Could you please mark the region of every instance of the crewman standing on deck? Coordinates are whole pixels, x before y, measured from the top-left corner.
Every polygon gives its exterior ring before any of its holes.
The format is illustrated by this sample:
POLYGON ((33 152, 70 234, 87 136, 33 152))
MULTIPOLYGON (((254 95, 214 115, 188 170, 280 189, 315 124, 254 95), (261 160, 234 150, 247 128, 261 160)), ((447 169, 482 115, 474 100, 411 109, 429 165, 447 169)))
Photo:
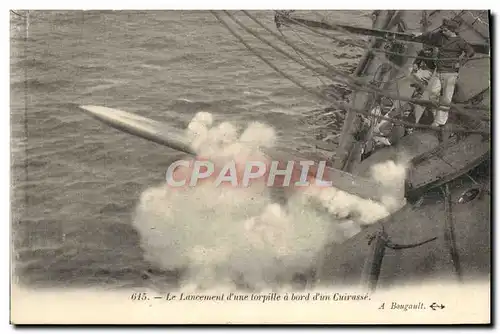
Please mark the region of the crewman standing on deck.
MULTIPOLYGON (((441 91, 436 87, 433 86, 440 84, 438 78, 434 76, 436 65, 435 59, 437 55, 438 49, 434 47, 426 48, 422 49, 417 56, 422 58, 417 58, 413 65, 413 74, 423 87, 422 90, 418 85, 412 84, 417 90, 413 97, 417 97, 423 99, 433 101, 438 103, 440 95, 432 92, 441 91)), ((414 108, 415 123, 418 124, 425 110, 425 106, 416 104, 414 108)))
MULTIPOLYGON (((427 45, 436 48, 433 52, 437 52, 435 64, 435 80, 430 79, 428 88, 429 94, 429 99, 436 102, 438 101, 442 104, 450 104, 453 96, 458 78, 460 68, 474 55, 474 50, 465 40, 458 35, 457 31, 459 27, 458 23, 452 20, 444 19, 441 27, 439 30, 426 33, 420 35, 420 40, 427 45)), ((434 119, 432 126, 441 126, 445 125, 448 119, 448 113, 449 107, 445 106, 441 106, 433 111, 434 119)))

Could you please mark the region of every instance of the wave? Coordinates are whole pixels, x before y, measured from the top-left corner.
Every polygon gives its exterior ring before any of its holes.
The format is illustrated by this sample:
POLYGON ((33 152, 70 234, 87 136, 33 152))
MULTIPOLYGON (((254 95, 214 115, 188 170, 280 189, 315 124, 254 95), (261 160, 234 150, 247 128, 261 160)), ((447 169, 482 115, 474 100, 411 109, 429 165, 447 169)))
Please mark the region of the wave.
POLYGON ((28 89, 28 91, 33 91, 45 93, 51 93, 55 92, 63 87, 72 86, 73 82, 69 80, 60 79, 45 81, 38 79, 26 79, 28 80, 23 80, 12 84, 11 87, 14 90, 23 90, 28 89))

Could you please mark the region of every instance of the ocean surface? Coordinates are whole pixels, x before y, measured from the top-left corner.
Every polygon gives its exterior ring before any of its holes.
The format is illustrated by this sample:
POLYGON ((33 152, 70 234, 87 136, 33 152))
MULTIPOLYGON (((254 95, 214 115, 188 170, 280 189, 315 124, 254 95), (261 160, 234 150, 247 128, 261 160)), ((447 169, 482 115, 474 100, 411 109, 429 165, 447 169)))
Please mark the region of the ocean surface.
MULTIPOLYGON (((257 120, 275 127, 281 148, 315 154, 318 129, 326 124, 311 111, 328 106, 279 75, 243 46, 207 11, 21 11, 11 14, 11 77, 12 198, 13 259, 18 283, 41 287, 97 286, 110 288, 147 286, 156 276, 175 284, 176 273, 163 272, 144 260, 137 232, 132 228, 131 220, 140 195, 144 190, 163 181, 166 168, 179 154, 169 149, 125 134, 101 124, 78 110, 77 105, 90 104, 118 108, 184 128, 198 110, 213 113, 216 121, 231 121, 238 125, 257 120)), ((289 39, 342 70, 352 71, 364 51, 309 34, 299 28, 282 30, 289 39)), ((311 88, 323 88, 332 82, 319 79, 309 71, 276 53, 238 28, 249 43, 283 70, 311 88)), ((313 18, 325 18, 333 22, 371 27, 370 12, 352 11, 302 13, 313 18)), ((252 13, 274 30, 272 10, 252 13)), ((340 120, 330 125, 331 136, 337 133, 341 124, 340 120)), ((263 32, 241 13, 235 13, 242 21, 263 32)))

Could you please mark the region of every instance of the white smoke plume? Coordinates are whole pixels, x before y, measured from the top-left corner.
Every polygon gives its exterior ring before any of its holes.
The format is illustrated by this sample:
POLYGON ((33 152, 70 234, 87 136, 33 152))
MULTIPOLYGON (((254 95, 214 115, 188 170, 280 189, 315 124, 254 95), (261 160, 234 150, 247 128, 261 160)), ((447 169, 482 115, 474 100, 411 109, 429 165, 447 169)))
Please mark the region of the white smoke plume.
MULTIPOLYGON (((253 183, 248 188, 216 187, 213 182, 203 182, 194 187, 171 188, 164 184, 145 190, 140 199, 133 224, 139 233, 146 260, 163 269, 187 268, 186 284, 210 288, 230 285, 236 280, 241 280, 253 288, 265 288, 295 273, 305 272, 313 268, 324 247, 330 243, 341 243, 360 232, 361 226, 371 224, 387 216, 401 205, 401 199, 389 192, 395 184, 402 184, 405 174, 405 167, 388 160, 383 166, 374 166, 372 172, 374 179, 387 186, 388 196, 380 203, 364 199, 334 188, 322 188, 311 186, 304 191, 293 193, 284 205, 275 203, 264 181, 253 183)), ((233 160, 241 164, 253 159, 264 161, 268 158, 260 149, 273 146, 276 138, 273 129, 261 123, 251 123, 240 135, 237 128, 226 121, 214 127, 212 114, 202 112, 195 116, 186 130, 192 146, 199 156, 210 159, 217 164, 233 160)))

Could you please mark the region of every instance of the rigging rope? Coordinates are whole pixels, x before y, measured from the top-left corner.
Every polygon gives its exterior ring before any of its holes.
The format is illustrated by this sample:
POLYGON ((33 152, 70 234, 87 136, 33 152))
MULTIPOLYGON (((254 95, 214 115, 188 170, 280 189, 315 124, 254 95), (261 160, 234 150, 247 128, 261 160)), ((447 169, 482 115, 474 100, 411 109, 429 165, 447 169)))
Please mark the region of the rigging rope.
MULTIPOLYGON (((403 53, 399 53, 385 50, 377 49, 373 49, 379 51, 376 53, 382 53, 404 57, 411 59, 424 60, 432 60, 436 61, 438 60, 443 61, 447 61, 460 60, 460 58, 439 58, 437 55, 435 58, 422 56, 418 56, 407 55, 403 53)), ((467 59, 467 61, 479 60, 484 59, 488 59, 492 58, 488 55, 483 55, 485 56, 474 56, 467 59)), ((376 37, 386 42, 392 43, 395 39, 390 38, 386 37, 376 37)), ((428 44, 420 43, 429 46, 428 44)))
MULTIPOLYGON (((380 53, 384 53, 388 51, 386 51, 375 49, 369 46, 363 46, 358 43, 354 42, 346 42, 340 39, 336 38, 307 26, 302 23, 297 21, 292 18, 287 18, 290 20, 306 28, 319 34, 327 36, 337 40, 343 43, 350 44, 355 44, 370 51, 380 53)), ((485 107, 469 105, 462 105, 453 103, 448 105, 443 103, 442 106, 447 106, 452 107, 456 110, 451 112, 461 113, 462 112, 465 113, 465 109, 485 110, 487 111, 491 109, 489 107, 485 107)), ((420 88, 425 90, 425 86, 419 81, 412 76, 407 77, 420 88)), ((391 67, 404 72, 404 69, 390 61, 384 61, 383 63, 391 66, 391 67)), ((411 102, 418 104, 427 105, 432 104, 425 100, 417 101, 406 101, 411 102)), ((345 30, 346 29, 338 28, 342 31, 349 35, 353 35, 353 34, 345 30)), ((489 117, 484 117, 483 120, 489 121, 489 117)), ((429 58, 425 57, 425 59, 436 60, 433 58, 429 58)), ((396 53, 392 53, 400 56, 403 54, 396 53)), ((391 96, 387 96, 396 99, 398 98, 391 96)), ((409 59, 413 57, 408 56, 409 59)), ((420 58, 424 60, 424 57, 420 58)), ((384 94, 383 92, 380 94, 384 94)), ((405 101, 404 99, 401 100, 405 101)))
POLYGON ((467 28, 472 30, 484 39, 484 40, 489 41, 489 36, 484 34, 484 33, 474 27, 475 21, 472 23, 469 22, 462 18, 467 12, 464 10, 463 10, 458 14, 457 14, 454 12, 456 19, 458 16, 459 20, 460 21, 458 21, 454 18, 457 22, 461 22, 465 23, 466 26, 464 30, 467 30, 467 28))
POLYGON ((372 244, 372 242, 378 237, 376 236, 381 236, 385 247, 395 250, 399 250, 406 249, 416 248, 425 244, 429 243, 438 239, 437 237, 433 237, 422 241, 410 244, 402 244, 394 243, 390 238, 386 231, 386 228, 384 222, 382 222, 381 227, 381 234, 375 234, 370 236, 368 240, 368 245, 372 244))
MULTIPOLYGON (((482 120, 489 121, 489 117, 479 115, 475 115, 468 112, 463 107, 456 104, 446 104, 438 105, 431 101, 420 99, 415 99, 399 96, 392 94, 366 83, 359 79, 346 74, 336 69, 326 62, 320 60, 301 48, 294 45, 283 39, 277 34, 266 26, 261 22, 246 11, 242 10, 246 15, 263 28, 278 39, 288 45, 293 49, 307 56, 314 61, 324 66, 333 73, 344 78, 352 83, 350 86, 354 89, 367 92, 376 93, 397 100, 409 102, 426 106, 431 106, 435 107, 444 106, 454 108, 453 112, 482 120)), ((425 86, 419 81, 411 76, 407 77, 421 88, 425 90, 425 86)), ((263 38, 255 36, 280 52, 284 51, 276 47, 264 39, 263 38)), ((402 70, 402 68, 390 62, 386 63, 399 70, 402 70)), ((480 110, 485 110, 478 106, 470 106, 471 109, 480 110)))
POLYGON ((26 16, 24 15, 22 15, 13 10, 9 10, 10 12, 20 17, 26 18, 26 16))
MULTIPOLYGON (((353 88, 368 92, 375 92, 393 99, 409 102, 426 106, 433 106, 438 107, 439 105, 427 100, 412 99, 393 95, 369 84, 364 83, 357 78, 353 77, 335 69, 329 64, 319 60, 304 50, 280 38, 281 37, 271 30, 258 20, 246 11, 243 11, 245 14, 271 34, 294 49, 304 54, 316 62, 324 66, 333 73, 343 77, 355 84, 361 84, 353 88)), ((442 104, 441 106, 453 107, 455 110, 451 112, 459 113, 470 116, 465 110, 461 110, 464 106, 453 104, 442 104)), ((419 81, 412 76, 408 76, 409 79, 422 89, 426 87, 419 81)), ((488 107, 483 108, 479 106, 466 106, 469 108, 479 110, 489 110, 488 107)), ((388 61, 384 63, 391 65, 390 66, 399 70, 403 70, 402 68, 388 61)), ((489 121, 489 117, 475 116, 472 116, 482 120, 489 121)))
MULTIPOLYGON (((323 35, 343 43, 354 45, 365 49, 368 51, 375 53, 384 53, 389 52, 384 50, 375 49, 367 45, 363 45, 359 43, 350 41, 348 42, 316 30, 294 19, 289 17, 287 19, 312 31, 320 35, 323 35)), ((442 106, 450 106, 457 110, 466 112, 461 108, 469 108, 472 106, 460 106, 456 104, 444 105, 442 106)), ((411 76, 408 78, 414 82, 419 88, 424 89, 426 88, 417 80, 411 76)), ((399 66, 387 60, 384 63, 388 64, 392 67, 398 70, 404 70, 399 66)), ((348 35, 354 35, 354 34, 340 27, 334 27, 338 30, 348 35)), ((473 109, 480 110, 489 110, 488 107, 476 107, 473 109)), ((394 53, 397 55, 402 56, 400 53, 394 53)), ((429 58, 429 60, 436 60, 433 58, 429 58)), ((414 57, 406 56, 409 58, 413 58, 414 57)), ((474 60, 473 56, 470 60, 474 60)), ((454 58, 450 60, 456 60, 454 58)), ((485 118, 484 120, 490 120, 485 118)))
POLYGON ((433 241, 437 240, 437 237, 433 237, 426 240, 419 242, 411 244, 399 244, 395 243, 390 240, 386 240, 386 244, 385 245, 386 247, 391 249, 398 250, 414 248, 418 247, 433 241))
MULTIPOLYGON (((361 48, 374 53, 390 54, 393 55, 406 57, 411 59, 415 58, 416 59, 435 60, 435 58, 430 58, 418 56, 412 56, 400 53, 373 48, 367 44, 363 44, 359 42, 347 40, 344 40, 335 36, 322 32, 310 27, 303 23, 298 21, 291 17, 287 17, 287 20, 291 21, 298 25, 299 25, 316 34, 327 38, 332 39, 338 42, 347 44, 361 48)), ((328 25, 338 31, 350 36, 357 36, 352 33, 341 27, 329 23, 328 25)), ((475 56, 468 59, 473 60, 491 58, 488 54, 484 56, 475 56)), ((442 58, 439 60, 457 60, 457 58, 442 58)), ((420 43, 426 45, 428 44, 422 43, 420 43)))
POLYGON ((489 24, 488 23, 483 21, 479 16, 476 16, 470 11, 467 12, 475 19, 473 23, 471 23, 471 25, 475 25, 474 24, 476 21, 481 23, 489 27, 489 24))
MULTIPOLYGON (((234 29, 230 27, 228 23, 223 20, 217 12, 211 11, 212 14, 216 17, 218 21, 222 23, 234 37, 238 39, 246 48, 252 52, 264 62, 278 73, 289 80, 293 83, 307 92, 331 103, 340 109, 349 110, 361 115, 372 116, 370 112, 362 110, 354 109, 344 102, 339 102, 325 95, 302 84, 289 75, 282 71, 255 49, 246 42, 234 29)), ((395 119, 382 116, 376 116, 380 120, 387 120, 395 124, 399 124, 409 126, 415 128, 431 129, 437 131, 441 131, 440 128, 406 122, 395 119)), ((473 133, 488 134, 490 133, 482 130, 471 130, 460 128, 453 128, 449 130, 458 133, 473 133)))
MULTIPOLYGON (((309 46, 312 44, 307 41, 295 31, 293 29, 292 31, 301 41, 309 46)), ((322 61, 327 62, 321 55, 321 54, 318 53, 318 56, 322 61)), ((280 33, 281 33, 283 37, 284 35, 281 30, 280 33)), ((300 56, 300 55, 298 52, 297 54, 300 56)))
MULTIPOLYGON (((322 70, 314 67, 306 63, 302 60, 299 60, 289 53, 281 48, 276 46, 272 43, 266 39, 262 37, 257 33, 244 25, 231 14, 225 11, 226 14, 235 22, 246 31, 263 42, 284 55, 305 67, 319 74, 321 74, 335 82, 338 82, 346 84, 345 79, 347 75, 333 68, 327 68, 338 75, 339 77, 345 80, 341 80, 329 74, 326 70, 322 70)), ((305 54, 309 57, 314 60, 314 56, 309 54, 305 54)), ((289 42, 284 39, 288 45, 289 42)), ((298 52, 298 50, 294 50, 298 52)))
MULTIPOLYGON (((319 80, 323 86, 327 86, 327 85, 316 71, 312 71, 315 72, 315 75, 319 80)), ((297 55, 302 61, 305 65, 306 62, 300 54, 299 52, 295 51, 297 55)), ((286 39, 286 37, 279 27, 278 30, 283 38, 286 39)), ((336 97, 338 97, 339 98, 341 96, 336 95, 336 97)))
MULTIPOLYGON (((368 45, 364 46, 360 43, 354 41, 344 40, 335 37, 326 33, 318 31, 309 31, 314 28, 312 28, 305 25, 299 22, 296 23, 299 24, 303 27, 309 29, 304 31, 312 35, 317 34, 327 38, 332 39, 340 43, 346 44, 357 47, 365 49, 372 52, 377 53, 397 56, 411 59, 428 60, 443 60, 447 61, 450 60, 454 60, 457 58, 435 58, 420 56, 407 55, 407 54, 373 48, 369 47, 368 45)), ((484 56, 475 56, 468 59, 468 61, 484 59, 488 59, 492 57, 486 55, 484 56)), ((392 40, 384 38, 385 41, 391 42, 392 40)), ((289 18, 290 20, 294 19, 289 18)))

